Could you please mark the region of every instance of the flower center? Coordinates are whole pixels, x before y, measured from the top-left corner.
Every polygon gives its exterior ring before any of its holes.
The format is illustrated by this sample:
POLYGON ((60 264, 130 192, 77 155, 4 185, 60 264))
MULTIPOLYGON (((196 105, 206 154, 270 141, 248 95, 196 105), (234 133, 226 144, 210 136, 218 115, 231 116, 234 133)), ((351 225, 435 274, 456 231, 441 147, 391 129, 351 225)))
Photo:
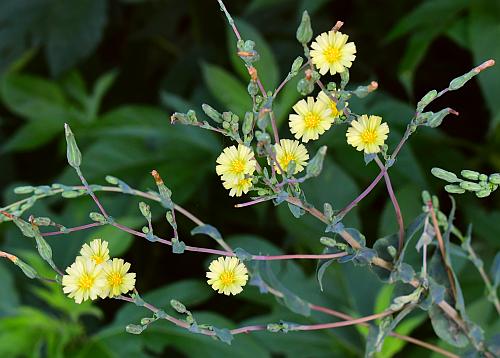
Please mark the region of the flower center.
POLYGON ((318 127, 320 122, 320 117, 318 114, 311 112, 309 112, 306 116, 305 114, 304 120, 306 129, 312 129, 318 127))
POLYGON ((281 160, 282 164, 281 165, 285 171, 288 166, 288 165, 292 160, 296 161, 296 159, 294 155, 290 153, 285 153, 281 160))
POLYGON ((336 62, 340 60, 341 54, 339 49, 332 46, 328 46, 324 51, 323 54, 327 61, 327 62, 332 63, 336 62))
POLYGON ((362 133, 361 134, 361 138, 364 144, 371 144, 375 142, 377 138, 377 135, 375 131, 373 130, 366 130, 362 133))
POLYGON ((228 285, 234 283, 235 279, 235 276, 233 272, 231 271, 224 271, 220 276, 220 280, 224 285, 228 285))
POLYGON ((244 171, 245 166, 245 162, 241 159, 235 159, 231 164, 231 171, 235 174, 242 174, 244 171))
POLYGON ((91 276, 87 274, 83 274, 80 278, 78 282, 79 287, 82 289, 83 289, 87 290, 91 288, 94 282, 94 278, 91 276))
POLYGON ((123 280, 122 276, 120 274, 116 273, 112 273, 108 278, 108 282, 113 286, 118 286, 122 284, 123 280))
POLYGON ((93 261, 98 265, 104 262, 104 258, 101 256, 97 255, 93 255, 92 258, 93 261))

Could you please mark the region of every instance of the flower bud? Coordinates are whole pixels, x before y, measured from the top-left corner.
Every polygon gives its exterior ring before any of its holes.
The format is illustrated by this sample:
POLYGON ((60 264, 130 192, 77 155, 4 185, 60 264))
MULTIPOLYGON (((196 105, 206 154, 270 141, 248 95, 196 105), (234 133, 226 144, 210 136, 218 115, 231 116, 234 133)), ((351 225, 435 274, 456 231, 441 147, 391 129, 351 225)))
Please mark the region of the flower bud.
POLYGON ((491 174, 488 179, 490 183, 497 185, 500 185, 500 173, 493 173, 495 174, 491 174))
POLYGON ((36 189, 32 186, 20 186, 15 188, 14 191, 15 194, 29 194, 31 193, 36 189))
POLYGON ((12 262, 19 267, 28 278, 33 279, 39 276, 35 269, 26 263, 19 259, 16 260, 12 262))
POLYGON ((177 300, 173 299, 170 300, 170 305, 171 305, 173 309, 179 313, 183 314, 186 313, 187 310, 184 304, 183 304, 177 300))
POLYGON ((472 180, 478 180, 480 175, 480 173, 475 171, 467 170, 462 170, 461 173, 462 176, 467 179, 472 180))
POLYGON ((454 173, 444 170, 440 168, 435 167, 431 169, 431 173, 438 178, 446 181, 452 183, 459 182, 461 181, 454 173))
POLYGON ((302 15, 302 19, 300 24, 296 32, 296 37, 298 41, 299 42, 304 45, 310 42, 312 38, 313 34, 310 18, 308 13, 306 9, 302 15))
POLYGON ((146 219, 148 222, 151 221, 151 215, 150 206, 144 202, 140 202, 139 204, 139 208, 142 214, 146 219))
POLYGON ((326 154, 327 148, 326 146, 322 146, 317 152, 316 154, 308 164, 306 168, 306 173, 308 177, 315 177, 319 176, 322 170, 323 166, 323 162, 326 154))
POLYGON ((479 191, 483 189, 481 185, 473 182, 463 181, 459 184, 461 188, 462 188, 469 191, 479 191))
POLYGON ((294 61, 291 67, 290 75, 292 76, 296 76, 301 67, 303 63, 303 58, 300 56, 298 56, 294 61))
POLYGON ((126 332, 129 333, 133 334, 137 334, 137 335, 142 333, 143 332, 145 328, 142 326, 140 325, 130 324, 126 326, 126 332))
POLYGON ((460 194, 465 193, 465 190, 458 185, 450 184, 445 186, 445 190, 449 193, 454 194, 460 194))
POLYGON ((96 212, 91 212, 89 215, 90 219, 93 221, 98 222, 102 224, 108 223, 105 217, 101 214, 96 212))
POLYGON ((489 196, 491 194, 491 190, 489 189, 484 189, 479 191, 478 191, 475 193, 478 198, 483 198, 489 196))
POLYGON ((467 73, 452 80, 449 85, 448 89, 451 91, 452 90, 456 90, 460 88, 467 82, 471 79, 478 73, 473 70, 472 70, 467 73))
POLYGON ((81 153, 77 145, 74 135, 71 130, 69 125, 65 122, 65 134, 67 145, 67 159, 69 164, 74 168, 78 168, 81 164, 81 153))
POLYGON ((217 123, 221 123, 222 121, 222 116, 219 112, 209 105, 207 104, 202 104, 202 109, 207 116, 217 123))
POLYGON ((422 112, 425 107, 436 98, 438 93, 437 92, 436 90, 430 90, 417 104, 417 112, 422 112))

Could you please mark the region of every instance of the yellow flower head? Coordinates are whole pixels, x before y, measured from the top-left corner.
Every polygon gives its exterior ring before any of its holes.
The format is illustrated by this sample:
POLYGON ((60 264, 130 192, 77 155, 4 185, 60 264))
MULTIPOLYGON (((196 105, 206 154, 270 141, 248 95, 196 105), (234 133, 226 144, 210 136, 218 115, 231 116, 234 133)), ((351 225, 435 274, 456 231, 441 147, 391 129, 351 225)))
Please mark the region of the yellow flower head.
POLYGON ((79 256, 71 266, 66 269, 67 274, 62 277, 63 292, 71 298, 74 298, 75 302, 79 304, 83 301, 96 299, 106 283, 105 277, 103 276, 102 265, 96 265, 94 261, 88 258, 79 256))
POLYGON ((363 115, 357 120, 353 120, 349 129, 348 129, 346 134, 348 143, 360 151, 364 150, 365 154, 377 153, 381 151, 380 146, 382 146, 387 138, 389 131, 388 123, 381 123, 382 118, 378 116, 372 115, 371 116, 363 115))
POLYGON ((321 91, 318 96, 317 100, 325 103, 330 108, 332 117, 335 118, 339 117, 342 113, 342 111, 337 109, 336 103, 329 98, 323 91, 321 91))
POLYGON ((317 101, 315 102, 313 97, 307 97, 307 102, 303 99, 296 103, 293 107, 294 111, 298 114, 293 114, 289 115, 289 123, 290 129, 295 138, 300 139, 306 143, 310 140, 314 140, 318 139, 320 135, 330 128, 334 118, 331 115, 331 111, 328 105, 321 101, 317 101))
POLYGON ((352 42, 347 43, 348 36, 337 31, 331 31, 319 34, 311 45, 312 50, 310 52, 312 62, 323 76, 329 71, 332 75, 343 72, 346 68, 350 68, 355 58, 356 48, 354 43, 352 42))
POLYGON ((246 175, 252 175, 256 168, 256 163, 252 149, 239 143, 238 147, 232 146, 225 148, 216 161, 218 164, 216 167, 217 174, 221 176, 223 181, 233 181, 237 179, 244 179, 246 175))
MULTIPOLYGON (((293 160, 296 166, 294 174, 301 172, 307 164, 307 160, 309 159, 309 155, 305 146, 297 141, 293 140, 285 139, 281 139, 279 144, 275 144, 276 155, 276 159, 282 169, 286 172, 289 164, 293 160)), ((275 165, 277 171, 279 172, 279 169, 277 165, 275 165)))
POLYGON ((108 246, 108 242, 97 239, 90 242, 90 244, 84 244, 80 252, 81 255, 94 261, 95 264, 99 265, 109 260, 110 259, 108 246))
POLYGON ((248 279, 248 272, 244 264, 240 262, 238 258, 234 257, 220 257, 217 259, 212 261, 209 267, 209 272, 205 275, 210 279, 206 282, 215 290, 226 295, 234 294, 235 295, 243 291, 242 287, 245 286, 248 279))
POLYGON ((130 263, 125 263, 123 259, 114 258, 112 261, 108 261, 103 267, 103 275, 105 278, 105 284, 100 293, 101 298, 111 297, 111 298, 128 292, 134 288, 136 273, 127 273, 130 268, 130 263))
POLYGON ((252 179, 250 178, 245 178, 241 179, 234 179, 223 181, 223 187, 231 191, 230 192, 229 194, 231 197, 236 196, 238 197, 248 193, 252 186, 252 179))

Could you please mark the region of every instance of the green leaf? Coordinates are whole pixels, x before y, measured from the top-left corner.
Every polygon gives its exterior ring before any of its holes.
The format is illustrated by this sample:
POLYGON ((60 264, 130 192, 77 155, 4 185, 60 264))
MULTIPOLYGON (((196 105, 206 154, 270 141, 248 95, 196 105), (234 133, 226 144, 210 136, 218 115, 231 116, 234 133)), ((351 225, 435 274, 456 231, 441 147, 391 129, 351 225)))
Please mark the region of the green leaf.
POLYGON ((14 314, 19 303, 19 297, 14 285, 13 277, 10 271, 5 267, 9 264, 5 261, 0 263, 0 280, 3 286, 0 302, 0 318, 5 315, 14 314))
POLYGON ((60 1, 52 2, 47 31, 47 45, 45 50, 49 65, 52 74, 57 76, 66 70, 74 66, 80 61, 89 55, 94 50, 101 39, 106 21, 107 5, 107 1, 95 0, 75 0, 70 2, 60 1))
POLYGON ((71 118, 71 117, 65 97, 60 87, 55 83, 37 76, 11 73, 3 77, 1 81, 1 95, 4 105, 11 111, 22 117, 31 120, 42 120, 63 123, 71 118))
MULTIPOLYGON (((254 65, 258 72, 259 77, 263 85, 266 90, 273 90, 277 87, 279 74, 278 66, 273 51, 258 31, 250 24, 241 19, 235 19, 235 22, 241 35, 243 40, 250 40, 254 41, 256 45, 255 48, 260 55, 260 59, 254 65)), ((237 54, 236 39, 232 30, 231 27, 227 26, 228 51, 233 67, 240 75, 245 82, 249 81, 250 77, 242 59, 237 54)))
POLYGON ((245 87, 235 77, 225 70, 217 66, 209 64, 202 64, 202 70, 205 83, 213 97, 217 99, 225 108, 241 116, 251 107, 251 101, 245 87))

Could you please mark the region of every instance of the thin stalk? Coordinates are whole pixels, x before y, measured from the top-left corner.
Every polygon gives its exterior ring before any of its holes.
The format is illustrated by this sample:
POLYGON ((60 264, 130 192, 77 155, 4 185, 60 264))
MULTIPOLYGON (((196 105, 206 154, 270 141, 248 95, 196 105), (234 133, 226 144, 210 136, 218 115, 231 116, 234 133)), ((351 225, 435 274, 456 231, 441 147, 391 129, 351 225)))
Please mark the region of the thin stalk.
POLYGON ((468 251, 472 262, 479 272, 483 280, 488 291, 489 297, 491 297, 493 303, 496 309, 498 314, 500 315, 500 304, 496 289, 493 286, 491 282, 482 265, 476 265, 476 263, 479 259, 477 255, 473 249, 471 245, 468 245, 468 251))
MULTIPOLYGON (((395 210, 397 220, 399 228, 398 256, 399 255, 404 245, 404 236, 405 234, 403 217, 401 211, 400 207, 394 192, 389 175, 387 171, 384 171, 384 178, 389 196, 390 196, 391 201, 395 210)), ((381 170, 382 173, 384 166, 378 157, 379 156, 375 156, 375 161, 381 170)))

